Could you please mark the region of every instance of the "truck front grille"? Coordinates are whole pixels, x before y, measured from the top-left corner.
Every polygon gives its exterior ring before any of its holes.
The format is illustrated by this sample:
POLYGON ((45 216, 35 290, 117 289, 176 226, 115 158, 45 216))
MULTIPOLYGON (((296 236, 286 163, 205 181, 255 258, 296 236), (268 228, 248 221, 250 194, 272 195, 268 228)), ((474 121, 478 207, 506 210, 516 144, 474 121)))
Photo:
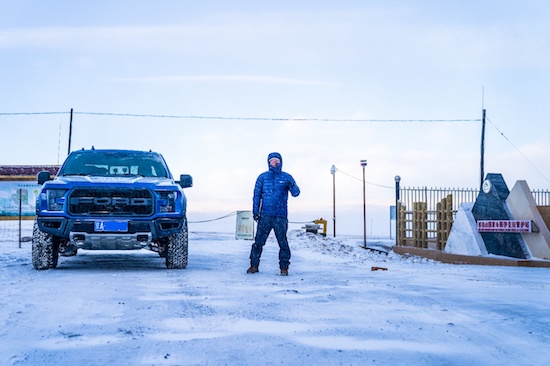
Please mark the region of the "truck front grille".
POLYGON ((68 198, 68 212, 73 215, 100 216, 151 216, 154 212, 154 200, 152 192, 147 189, 115 189, 111 188, 107 189, 89 188, 75 188, 70 194, 68 198))

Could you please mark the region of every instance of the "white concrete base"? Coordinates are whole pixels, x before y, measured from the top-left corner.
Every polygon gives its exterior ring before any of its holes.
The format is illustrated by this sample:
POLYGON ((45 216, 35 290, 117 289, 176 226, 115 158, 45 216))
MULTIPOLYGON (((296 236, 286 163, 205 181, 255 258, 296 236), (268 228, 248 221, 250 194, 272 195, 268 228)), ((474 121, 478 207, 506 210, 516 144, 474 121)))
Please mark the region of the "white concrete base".
POLYGON ((532 257, 541 259, 550 260, 550 232, 535 202, 530 189, 526 181, 521 180, 516 182, 507 199, 506 202, 514 219, 521 220, 532 220, 540 231, 536 233, 524 233, 522 236, 529 250, 532 257))
POLYGON ((487 256, 488 253, 483 240, 480 234, 477 230, 477 224, 473 216, 472 211, 474 203, 463 203, 460 207, 452 226, 450 234, 445 247, 444 252, 453 254, 457 254, 473 256, 487 256))

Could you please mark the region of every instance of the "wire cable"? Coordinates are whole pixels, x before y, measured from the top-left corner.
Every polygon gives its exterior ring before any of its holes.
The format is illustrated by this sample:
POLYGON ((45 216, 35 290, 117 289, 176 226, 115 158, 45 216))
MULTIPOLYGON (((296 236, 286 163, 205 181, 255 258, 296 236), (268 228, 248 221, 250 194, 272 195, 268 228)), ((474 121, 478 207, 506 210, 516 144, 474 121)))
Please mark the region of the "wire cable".
MULTIPOLYGON (((73 111, 73 115, 111 116, 122 117, 151 118, 182 119, 222 120, 253 121, 283 121, 306 122, 361 122, 394 123, 412 123, 416 122, 423 123, 453 123, 478 122, 482 119, 358 119, 304 118, 289 118, 267 117, 242 117, 212 116, 186 115, 170 115, 148 114, 121 113, 99 112, 83 112, 73 111)), ((70 112, 7 112, 1 113, 0 111, 0 116, 38 115, 53 115, 70 114, 70 112)))
POLYGON ((227 218, 233 216, 237 215, 237 211, 234 211, 226 215, 217 218, 206 220, 194 221, 190 221, 187 223, 194 223, 192 224, 201 223, 211 222, 227 218))
POLYGON ((236 117, 214 116, 181 115, 166 115, 144 114, 129 114, 111 113, 89 112, 74 112, 74 114, 89 115, 111 116, 132 117, 162 118, 183 119, 198 119, 221 120, 259 121, 292 121, 301 122, 305 121, 322 122, 433 122, 478 122, 482 119, 340 119, 318 118, 285 118, 263 117, 236 117))
POLYGON ((490 122, 493 127, 499 132, 504 139, 508 141, 513 148, 534 168, 546 181, 550 183, 550 180, 532 163, 519 149, 519 148, 514 145, 511 141, 490 119, 486 118, 486 120, 490 122))
MULTIPOLYGON (((340 172, 345 175, 351 178, 362 182, 363 180, 345 172, 341 170, 336 167, 336 172, 340 172)), ((366 181, 365 182, 365 183, 371 185, 381 187, 383 188, 394 189, 394 187, 387 186, 370 182, 366 181)))
POLYGON ((310 221, 299 222, 295 221, 289 221, 289 224, 303 224, 314 223, 315 221, 316 220, 312 220, 310 221))
MULTIPOLYGON (((230 217, 234 216, 239 212, 237 211, 233 211, 233 212, 217 218, 205 220, 195 221, 190 221, 187 223, 191 224, 204 223, 216 221, 224 219, 230 217)), ((303 224, 312 223, 316 220, 313 220, 309 221, 300 222, 294 221, 289 221, 289 224, 303 224)))
POLYGON ((0 116, 10 116, 29 115, 55 115, 70 114, 70 112, 0 112, 0 116))

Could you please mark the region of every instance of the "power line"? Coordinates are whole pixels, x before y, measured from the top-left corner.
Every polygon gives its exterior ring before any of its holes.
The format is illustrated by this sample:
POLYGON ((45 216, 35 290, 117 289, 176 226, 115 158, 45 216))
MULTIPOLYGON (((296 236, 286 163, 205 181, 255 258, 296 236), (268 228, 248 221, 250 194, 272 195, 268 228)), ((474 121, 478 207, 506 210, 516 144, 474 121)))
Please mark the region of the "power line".
POLYGON ((487 117, 487 121, 489 121, 494 128, 499 132, 504 139, 508 141, 513 148, 534 168, 546 181, 550 183, 550 181, 533 163, 520 151, 518 147, 516 147, 506 135, 489 119, 487 117))
MULTIPOLYGON (((362 179, 356 177, 341 170, 337 168, 337 172, 339 172, 351 178, 362 182, 362 179)), ((366 181, 364 182, 367 183, 367 184, 384 188, 393 189, 395 188, 393 187, 387 186, 370 182, 366 181)))
POLYGON ((70 112, 0 112, 0 116, 10 116, 29 115, 57 115, 70 114, 70 112))
MULTIPOLYGON (((255 121, 284 121, 307 122, 362 122, 385 123, 455 123, 478 122, 482 119, 357 119, 303 118, 290 118, 268 117, 243 117, 213 116, 187 115, 172 115, 150 114, 119 113, 101 112, 80 112, 74 111, 73 114, 78 115, 107 116, 125 117, 148 118, 183 119, 219 120, 255 121)), ((10 113, 0 113, 0 116, 38 115, 51 115, 70 114, 70 112, 12 112, 10 113)))
POLYGON ((75 112, 75 114, 88 115, 114 116, 129 117, 163 118, 180 119, 198 119, 221 120, 259 121, 295 121, 299 122, 303 121, 326 122, 479 122, 480 119, 410 119, 403 120, 397 119, 340 119, 318 118, 288 118, 266 117, 238 117, 216 116, 179 115, 166 115, 144 114, 128 114, 112 113, 90 112, 75 112))

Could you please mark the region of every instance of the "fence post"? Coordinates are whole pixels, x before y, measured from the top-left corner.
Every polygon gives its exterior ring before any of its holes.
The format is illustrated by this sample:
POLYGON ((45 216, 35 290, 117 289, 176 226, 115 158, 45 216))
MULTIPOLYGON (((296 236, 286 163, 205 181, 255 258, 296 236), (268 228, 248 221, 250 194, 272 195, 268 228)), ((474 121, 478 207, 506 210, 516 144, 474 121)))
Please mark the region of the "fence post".
POLYGON ((436 214, 436 248, 441 251, 443 237, 444 227, 444 220, 445 211, 444 207, 445 199, 442 199, 441 201, 437 203, 436 214))
POLYGON ((453 222, 453 195, 449 194, 446 199, 445 210, 445 232, 444 237, 442 243, 441 250, 444 250, 445 248, 446 243, 450 235, 450 232, 452 228, 453 222))
MULTIPOLYGON (((399 239, 400 221, 399 209, 400 193, 400 182, 401 178, 397 175, 394 179, 395 179, 395 210, 396 228, 395 233, 396 231, 396 246, 401 244, 400 243, 399 239)), ((391 234, 391 228, 390 230, 390 236, 391 234)))

